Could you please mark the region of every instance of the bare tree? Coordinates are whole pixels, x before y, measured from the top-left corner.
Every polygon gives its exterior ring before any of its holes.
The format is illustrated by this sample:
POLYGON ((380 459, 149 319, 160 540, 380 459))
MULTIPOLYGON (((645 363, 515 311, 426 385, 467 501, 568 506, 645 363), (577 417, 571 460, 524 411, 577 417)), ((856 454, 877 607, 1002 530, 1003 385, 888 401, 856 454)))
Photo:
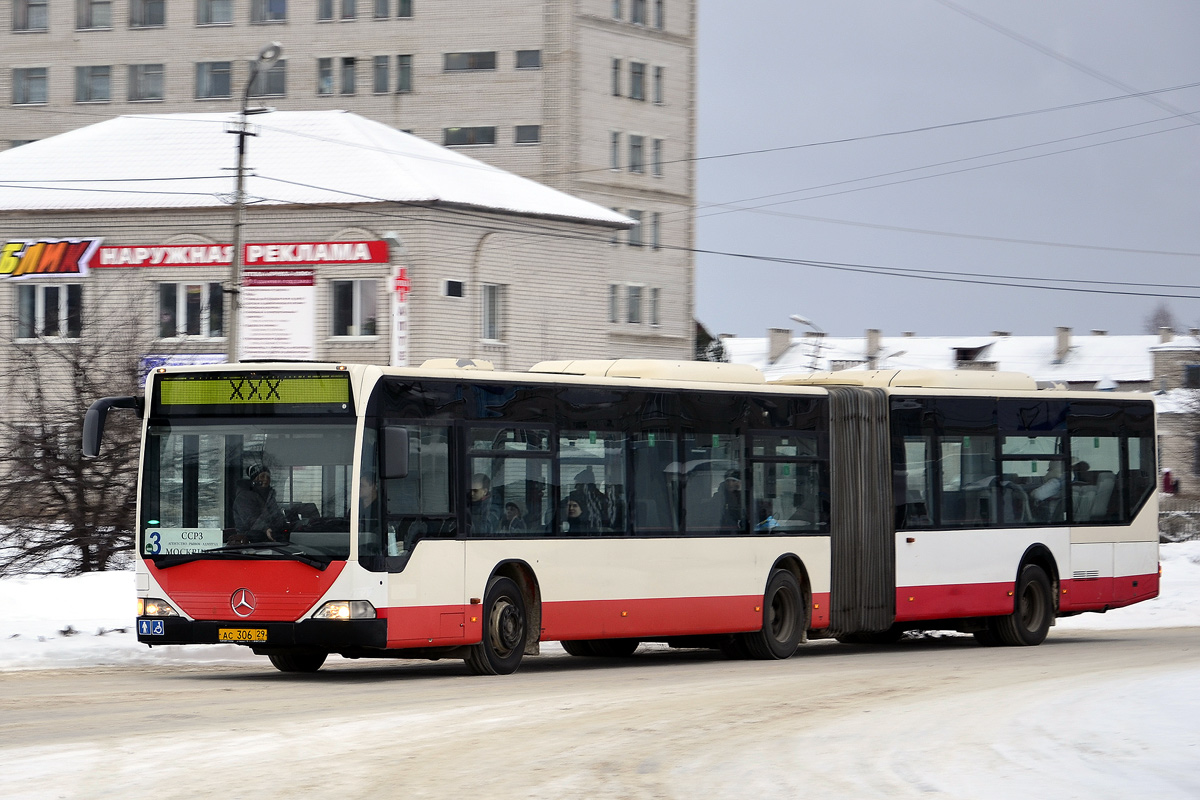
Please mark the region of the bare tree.
POLYGON ((4 392, 6 409, 0 416, 0 467, 0 575, 61 573, 72 574, 104 570, 129 563, 134 540, 136 484, 140 423, 131 412, 110 413, 101 457, 85 461, 81 452, 83 416, 90 403, 99 397, 138 394, 140 359, 150 341, 135 315, 141 305, 124 290, 119 304, 104 304, 95 283, 87 287, 90 302, 58 337, 30 336, 29 320, 0 320, 4 334, 0 341, 0 391, 4 392))
POLYGON ((1166 303, 1161 303, 1146 317, 1144 325, 1146 333, 1153 334, 1158 334, 1162 328, 1166 328, 1175 333, 1179 333, 1179 324, 1173 314, 1169 307, 1166 303))
POLYGON ((719 337, 714 337, 701 322, 695 321, 695 351, 694 360, 700 361, 725 362, 728 358, 723 344, 719 337))

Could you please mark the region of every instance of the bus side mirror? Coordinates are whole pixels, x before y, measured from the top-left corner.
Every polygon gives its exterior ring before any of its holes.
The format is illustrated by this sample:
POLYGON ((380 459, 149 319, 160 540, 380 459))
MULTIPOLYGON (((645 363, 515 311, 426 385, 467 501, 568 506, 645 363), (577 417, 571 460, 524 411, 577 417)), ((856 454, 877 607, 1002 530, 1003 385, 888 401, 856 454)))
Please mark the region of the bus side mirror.
POLYGON ((137 397, 108 397, 94 401, 86 412, 84 423, 82 448, 84 456, 91 458, 98 457, 107 413, 110 408, 123 408, 141 410, 141 405, 137 397))
POLYGON ((407 477, 409 470, 409 433, 406 427, 383 427, 383 460, 382 479, 398 479, 407 477))

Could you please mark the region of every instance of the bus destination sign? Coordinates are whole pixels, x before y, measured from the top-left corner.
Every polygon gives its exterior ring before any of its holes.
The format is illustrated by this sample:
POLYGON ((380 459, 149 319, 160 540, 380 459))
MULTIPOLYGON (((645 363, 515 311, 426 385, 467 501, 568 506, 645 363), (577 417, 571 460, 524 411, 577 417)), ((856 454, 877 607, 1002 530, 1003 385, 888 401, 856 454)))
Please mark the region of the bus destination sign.
POLYGON ((345 373, 278 374, 268 373, 246 373, 232 374, 206 373, 202 374, 163 374, 157 381, 157 408, 162 412, 170 414, 206 413, 217 409, 234 414, 294 412, 343 412, 349 410, 350 398, 349 376, 345 373))

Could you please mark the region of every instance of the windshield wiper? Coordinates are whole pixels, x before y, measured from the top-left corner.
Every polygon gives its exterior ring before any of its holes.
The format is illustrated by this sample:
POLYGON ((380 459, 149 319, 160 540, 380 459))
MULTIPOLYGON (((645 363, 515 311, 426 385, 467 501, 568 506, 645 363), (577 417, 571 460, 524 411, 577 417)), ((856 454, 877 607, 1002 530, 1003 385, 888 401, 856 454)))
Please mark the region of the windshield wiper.
POLYGON ((255 550, 270 550, 323 571, 328 568, 333 559, 332 557, 319 558, 300 551, 290 551, 283 548, 295 547, 290 543, 268 541, 262 542, 227 545, 200 552, 162 557, 155 563, 158 568, 166 568, 215 556, 220 557, 232 556, 242 558, 272 559, 273 555, 251 552, 255 550))

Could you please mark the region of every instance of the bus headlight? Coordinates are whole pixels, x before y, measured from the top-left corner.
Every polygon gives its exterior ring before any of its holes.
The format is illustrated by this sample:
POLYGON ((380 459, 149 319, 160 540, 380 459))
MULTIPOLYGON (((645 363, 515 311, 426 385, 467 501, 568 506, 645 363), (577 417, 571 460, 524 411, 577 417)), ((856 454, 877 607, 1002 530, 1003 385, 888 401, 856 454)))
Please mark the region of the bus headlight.
POLYGON ((330 601, 322 605, 313 615, 314 619, 348 620, 353 619, 376 619, 376 610, 370 602, 359 600, 353 601, 330 601))
POLYGON ((166 617, 179 616, 178 612, 168 603, 163 600, 155 598, 137 598, 137 616, 166 617))

